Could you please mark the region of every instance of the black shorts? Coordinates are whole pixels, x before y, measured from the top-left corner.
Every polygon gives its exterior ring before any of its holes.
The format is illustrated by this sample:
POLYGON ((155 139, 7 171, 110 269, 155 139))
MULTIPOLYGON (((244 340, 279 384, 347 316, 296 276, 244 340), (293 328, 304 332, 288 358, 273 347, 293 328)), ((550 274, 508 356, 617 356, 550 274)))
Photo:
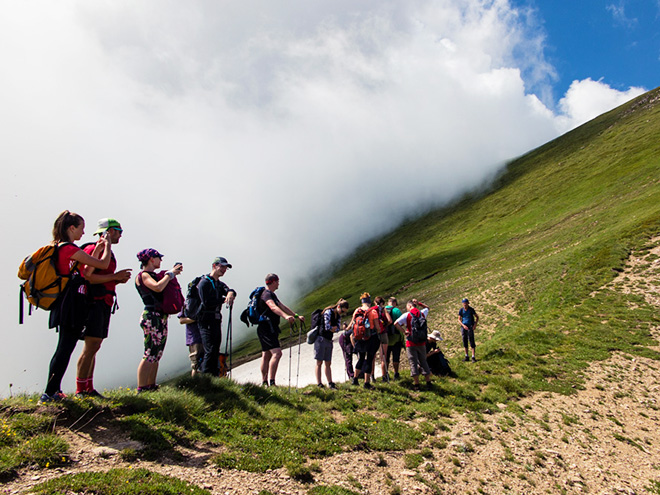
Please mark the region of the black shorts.
POLYGON ((94 301, 90 308, 86 326, 80 338, 82 341, 86 337, 94 337, 103 339, 107 338, 111 313, 111 307, 107 305, 104 301, 94 301))
POLYGON ((280 348, 281 347, 278 336, 279 334, 279 328, 275 327, 274 329, 270 322, 259 323, 257 330, 257 335, 259 339, 263 353, 276 348, 280 348))

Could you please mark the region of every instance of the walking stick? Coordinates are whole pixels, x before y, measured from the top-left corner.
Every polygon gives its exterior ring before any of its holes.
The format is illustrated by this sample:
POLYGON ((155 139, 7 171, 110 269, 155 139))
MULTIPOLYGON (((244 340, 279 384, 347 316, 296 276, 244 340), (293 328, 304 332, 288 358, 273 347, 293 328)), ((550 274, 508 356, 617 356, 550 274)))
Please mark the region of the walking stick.
MULTIPOLYGON (((289 381, 288 390, 290 394, 291 384, 292 364, 292 347, 290 344, 289 348, 290 352, 289 353, 289 381)), ((290 338, 293 334, 293 331, 295 327, 295 320, 294 323, 290 325, 290 338)))
POLYGON ((227 336, 225 344, 225 355, 228 356, 228 361, 227 376, 231 379, 232 365, 232 353, 233 345, 232 338, 233 340, 232 323, 232 315, 233 305, 229 305, 229 314, 227 330, 227 336), (229 348, 229 354, 227 352, 229 348))
POLYGON ((303 331, 307 329, 303 321, 300 321, 299 331, 298 350, 298 361, 297 365, 296 384, 296 388, 298 388, 299 378, 300 363, 301 353, 301 345, 302 339, 301 341, 303 331))

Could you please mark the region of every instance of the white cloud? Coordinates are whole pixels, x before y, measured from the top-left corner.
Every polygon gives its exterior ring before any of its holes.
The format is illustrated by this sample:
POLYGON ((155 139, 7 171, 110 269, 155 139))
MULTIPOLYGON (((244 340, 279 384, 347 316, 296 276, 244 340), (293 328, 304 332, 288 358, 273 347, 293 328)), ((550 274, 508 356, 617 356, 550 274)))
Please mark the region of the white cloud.
POLYGON ((558 121, 562 122, 564 128, 568 130, 576 127, 611 109, 616 107, 644 93, 645 89, 637 87, 632 87, 625 91, 617 91, 601 81, 594 81, 589 78, 581 81, 573 81, 566 94, 559 102, 559 106, 562 112, 561 116, 557 117, 558 121))
MULTIPOLYGON (((503 162, 540 144, 588 118, 598 103, 602 109, 627 96, 596 82, 599 92, 578 93, 593 80, 576 83, 562 101, 563 115, 555 115, 546 105, 555 70, 543 58, 543 37, 534 30, 530 12, 514 10, 506 0, 438 0, 426 3, 381 1, 311 3, 306 0, 229 2, 152 0, 141 2, 27 2, 11 4, 11 13, 0 18, 0 105, 0 135, 4 137, 0 158, 9 170, 1 186, 7 231, 17 234, 0 262, 4 273, 11 273, 22 257, 47 241, 53 219, 64 208, 84 214, 90 233, 96 219, 109 216, 120 219, 126 233, 116 251, 120 266, 136 266, 134 252, 151 245, 165 253, 167 262, 185 262, 184 282, 205 271, 214 256, 225 255, 234 265, 226 281, 239 290, 239 304, 270 270, 281 274, 283 299, 290 302, 311 270, 350 252, 362 241, 391 229, 402 219, 422 209, 447 202, 496 173, 503 162)), ((112 318, 111 333, 97 362, 100 386, 131 382, 141 353, 138 297, 130 285, 119 289, 121 310, 112 318)), ((2 376, 32 391, 42 386, 55 336, 46 330, 43 315, 19 330, 7 311, 1 324, 32 350, 29 363, 4 345, 2 376)), ((163 367, 166 371, 185 366, 182 332, 174 321, 163 367)), ((15 282, 5 281, 0 290, 7 301, 15 300, 15 282)))
POLYGON ((606 9, 612 16, 615 24, 625 27, 629 29, 636 27, 638 23, 638 19, 634 18, 628 17, 625 11, 625 4, 624 0, 620 0, 618 5, 612 4, 607 4, 606 9))

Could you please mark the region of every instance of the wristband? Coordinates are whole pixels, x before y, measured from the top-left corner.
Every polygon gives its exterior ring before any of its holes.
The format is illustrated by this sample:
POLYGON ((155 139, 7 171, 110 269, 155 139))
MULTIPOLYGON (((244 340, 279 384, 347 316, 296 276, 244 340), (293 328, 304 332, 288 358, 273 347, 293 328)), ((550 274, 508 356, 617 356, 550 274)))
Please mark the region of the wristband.
POLYGON ((298 318, 299 318, 299 316, 296 312, 295 314, 295 317, 298 318))
POLYGON ((173 279, 177 276, 172 271, 168 271, 167 273, 166 271, 166 275, 170 276, 171 279, 173 279))

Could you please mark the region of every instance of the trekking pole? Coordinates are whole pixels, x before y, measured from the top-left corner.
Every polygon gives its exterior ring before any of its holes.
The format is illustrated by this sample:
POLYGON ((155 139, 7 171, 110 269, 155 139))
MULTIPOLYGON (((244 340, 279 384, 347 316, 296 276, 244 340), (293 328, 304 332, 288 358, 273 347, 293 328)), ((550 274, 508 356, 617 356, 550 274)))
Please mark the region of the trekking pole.
MULTIPOLYGON (((292 364, 292 347, 293 346, 289 345, 289 384, 288 389, 289 387, 289 394, 290 392, 291 386, 292 364)), ((290 325, 290 339, 293 335, 293 332, 295 328, 295 320, 294 323, 290 325)))
POLYGON ((302 334, 305 329, 306 332, 306 327, 303 321, 300 321, 299 331, 298 348, 298 360, 297 365, 296 384, 296 388, 298 388, 299 378, 300 363, 301 355, 301 350, 302 334))
POLYGON ((232 318, 233 304, 229 306, 229 314, 227 330, 227 338, 225 348, 225 355, 227 355, 227 348, 229 349, 228 358, 228 363, 227 376, 232 379, 232 367, 233 333, 232 318))

